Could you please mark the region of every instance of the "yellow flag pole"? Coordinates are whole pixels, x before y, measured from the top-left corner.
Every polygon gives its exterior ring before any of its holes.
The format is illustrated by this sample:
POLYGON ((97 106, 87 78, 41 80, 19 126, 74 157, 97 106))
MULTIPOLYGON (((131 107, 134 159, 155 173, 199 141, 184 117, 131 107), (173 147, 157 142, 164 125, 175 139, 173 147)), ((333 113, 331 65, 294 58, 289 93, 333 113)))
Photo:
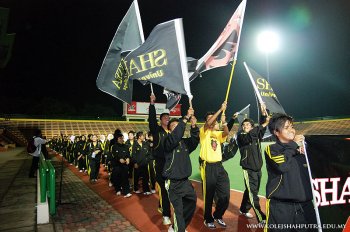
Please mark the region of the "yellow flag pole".
MULTIPOLYGON (((230 76, 230 77, 227 89, 225 100, 227 103, 228 99, 228 98, 231 86, 233 76, 234 70, 236 63, 236 59, 234 59, 233 62, 231 71, 230 76)), ((222 114, 225 115, 225 111, 224 110, 222 114)))

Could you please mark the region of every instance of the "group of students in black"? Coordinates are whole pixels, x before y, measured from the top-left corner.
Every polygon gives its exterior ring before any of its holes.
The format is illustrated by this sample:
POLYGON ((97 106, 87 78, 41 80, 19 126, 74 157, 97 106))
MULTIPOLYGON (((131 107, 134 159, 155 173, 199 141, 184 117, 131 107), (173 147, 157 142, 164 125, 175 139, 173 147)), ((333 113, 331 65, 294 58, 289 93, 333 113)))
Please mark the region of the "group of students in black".
POLYGON ((104 166, 110 177, 110 187, 114 186, 117 195, 123 195, 127 198, 131 196, 130 185, 135 193, 142 193, 139 189, 139 180, 142 180, 142 190, 145 195, 149 195, 155 192, 155 183, 154 160, 151 149, 153 145, 151 134, 140 131, 136 133, 133 131, 129 131, 127 141, 124 141, 124 135, 120 129, 116 129, 113 135, 109 134, 106 140, 104 135, 99 136, 91 134, 87 136, 67 136, 55 137, 48 142, 49 147, 61 154, 71 165, 76 165, 80 172, 84 172, 89 175, 91 184, 98 181, 101 164, 104 166))
POLYGON ((178 119, 170 119, 169 114, 161 113, 158 124, 155 106, 155 97, 152 93, 150 98, 149 117, 149 133, 137 132, 130 131, 128 135, 129 139, 125 143, 123 133, 118 128, 112 138, 99 142, 96 135, 76 137, 76 144, 67 137, 60 139, 55 138, 50 142, 53 149, 61 152, 68 161, 77 165, 80 171, 88 171, 92 183, 97 181, 99 169, 101 162, 110 173, 110 179, 115 189, 117 195, 123 195, 126 199, 134 193, 141 193, 139 184, 141 180, 144 195, 155 193, 155 184, 158 184, 159 201, 158 210, 163 216, 163 225, 168 225, 168 231, 179 231, 184 232, 191 221, 196 208, 197 195, 189 179, 192 172, 191 162, 189 155, 201 144, 200 158, 203 198, 205 204, 204 213, 204 225, 211 229, 216 229, 215 222, 222 227, 226 227, 223 216, 228 207, 230 196, 228 175, 221 163, 233 157, 236 150, 240 149, 240 165, 243 170, 244 183, 246 187, 238 213, 248 218, 254 218, 249 212, 252 207, 259 223, 265 224, 265 231, 289 231, 313 231, 307 225, 316 223, 316 218, 313 206, 311 186, 307 173, 307 167, 302 145, 303 135, 297 135, 293 127, 293 120, 290 116, 283 114, 276 114, 271 119, 265 106, 261 106, 263 117, 257 127, 251 119, 245 119, 241 124, 236 139, 227 140, 228 132, 232 129, 237 113, 232 117, 227 124, 225 116, 221 116, 223 131, 218 128, 217 117, 227 109, 225 101, 218 112, 207 113, 205 125, 200 129, 196 125, 197 120, 194 115, 194 111, 190 106, 185 117, 178 119), (260 208, 258 193, 261 182, 261 170, 263 161, 261 147, 261 142, 267 127, 276 139, 276 144, 268 145, 264 153, 267 167, 268 179, 266 189, 267 205, 266 216, 260 208), (189 138, 184 138, 187 123, 191 124, 189 138), (171 205, 174 211, 174 219, 172 224, 171 217, 171 205), (212 213, 212 205, 215 198, 216 208, 212 213), (305 225, 302 230, 299 225, 305 225), (299 226, 295 230, 293 225, 299 226))

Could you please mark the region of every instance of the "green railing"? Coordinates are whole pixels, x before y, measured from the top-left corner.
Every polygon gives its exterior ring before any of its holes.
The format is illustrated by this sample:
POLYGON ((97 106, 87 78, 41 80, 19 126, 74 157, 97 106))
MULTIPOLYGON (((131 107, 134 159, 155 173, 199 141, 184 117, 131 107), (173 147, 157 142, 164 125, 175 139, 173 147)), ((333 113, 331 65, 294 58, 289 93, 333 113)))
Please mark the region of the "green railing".
POLYGON ((51 161, 46 160, 43 155, 42 153, 40 156, 39 168, 40 182, 40 202, 43 203, 46 201, 46 195, 49 199, 49 211, 52 216, 56 213, 56 190, 55 183, 56 185, 55 174, 55 170, 51 162, 51 161))

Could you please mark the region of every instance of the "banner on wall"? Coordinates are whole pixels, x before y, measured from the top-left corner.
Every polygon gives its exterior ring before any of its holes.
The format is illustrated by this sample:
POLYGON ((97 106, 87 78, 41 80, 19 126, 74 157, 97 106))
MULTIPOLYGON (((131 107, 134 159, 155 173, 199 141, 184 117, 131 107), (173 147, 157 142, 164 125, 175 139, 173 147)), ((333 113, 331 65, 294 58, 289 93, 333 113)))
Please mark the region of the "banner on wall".
MULTIPOLYGON (((131 115, 148 115, 149 107, 150 103, 148 102, 139 102, 133 101, 129 104, 124 103, 125 106, 124 111, 124 116, 131 115)), ((155 106, 157 115, 159 115, 163 113, 168 113, 172 116, 177 117, 175 116, 181 117, 181 104, 177 104, 170 112, 169 111, 166 107, 166 103, 155 103, 155 106)))
POLYGON ((314 190, 315 200, 319 213, 323 231, 329 231, 328 229, 335 231, 343 231, 345 225, 349 217, 350 207, 350 136, 342 135, 311 135, 306 137, 306 149, 309 162, 314 190))

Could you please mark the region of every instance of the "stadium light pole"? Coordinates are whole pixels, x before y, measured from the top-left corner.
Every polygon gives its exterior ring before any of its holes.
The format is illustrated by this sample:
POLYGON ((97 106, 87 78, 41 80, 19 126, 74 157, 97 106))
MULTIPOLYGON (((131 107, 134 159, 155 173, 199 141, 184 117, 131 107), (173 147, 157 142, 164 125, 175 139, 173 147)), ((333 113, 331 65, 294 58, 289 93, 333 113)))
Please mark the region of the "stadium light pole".
POLYGON ((267 73, 267 80, 270 84, 269 75, 270 77, 269 70, 269 54, 274 52, 279 49, 279 44, 280 40, 278 34, 274 31, 270 30, 267 30, 263 31, 259 34, 257 39, 257 43, 259 50, 265 54, 266 65, 267 73))

